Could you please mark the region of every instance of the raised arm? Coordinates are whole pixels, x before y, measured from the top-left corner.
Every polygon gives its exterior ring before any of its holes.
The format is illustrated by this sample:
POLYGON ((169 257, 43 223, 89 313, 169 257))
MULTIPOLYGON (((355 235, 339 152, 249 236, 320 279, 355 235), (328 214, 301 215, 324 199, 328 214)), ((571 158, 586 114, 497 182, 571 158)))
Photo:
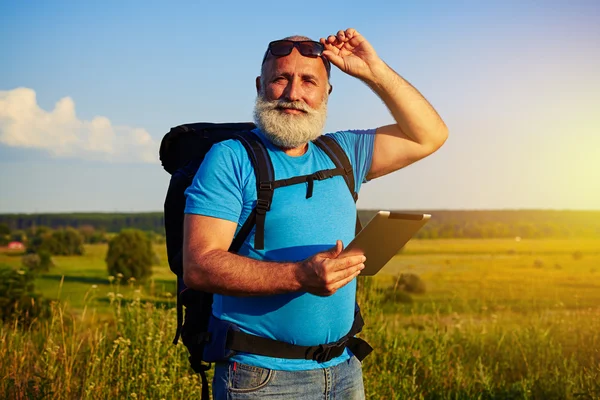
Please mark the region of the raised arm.
POLYGON ((183 253, 184 283, 192 289, 233 296, 246 296, 271 295, 297 291, 305 291, 318 295, 328 296, 334 293, 357 276, 364 267, 364 256, 337 258, 342 250, 342 244, 338 241, 336 247, 327 252, 319 253, 303 262, 295 263, 284 263, 260 261, 230 253, 228 249, 235 235, 236 223, 226 220, 198 215, 186 214, 184 224, 184 242, 183 253))
POLYGON ((428 101, 409 83, 400 76, 381 60, 367 40, 354 29, 347 29, 320 41, 327 47, 324 54, 330 61, 344 72, 365 82, 383 101, 395 119, 396 124, 379 127, 376 132, 372 162, 367 179, 373 179, 400 169, 431 154, 441 147, 448 136, 448 129, 440 117, 428 101))

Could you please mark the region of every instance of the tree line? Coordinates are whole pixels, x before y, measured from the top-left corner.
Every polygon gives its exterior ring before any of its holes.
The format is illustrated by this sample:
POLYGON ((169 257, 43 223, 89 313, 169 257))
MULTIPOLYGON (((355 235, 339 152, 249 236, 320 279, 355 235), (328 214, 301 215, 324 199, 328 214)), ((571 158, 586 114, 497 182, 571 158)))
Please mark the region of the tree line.
MULTIPOLYGON (((600 237, 600 211, 525 210, 411 210, 399 212, 420 213, 427 213, 433 216, 418 234, 418 238, 502 238, 519 236, 525 238, 576 237, 600 237)), ((55 229, 68 227, 93 229, 98 232, 117 233, 124 229, 134 228, 164 236, 164 217, 162 212, 150 213, 72 213, 50 214, 0 214, 0 225, 4 225, 12 232, 34 229, 43 225, 55 229)), ((359 217, 364 224, 375 214, 377 210, 359 210, 359 217)))

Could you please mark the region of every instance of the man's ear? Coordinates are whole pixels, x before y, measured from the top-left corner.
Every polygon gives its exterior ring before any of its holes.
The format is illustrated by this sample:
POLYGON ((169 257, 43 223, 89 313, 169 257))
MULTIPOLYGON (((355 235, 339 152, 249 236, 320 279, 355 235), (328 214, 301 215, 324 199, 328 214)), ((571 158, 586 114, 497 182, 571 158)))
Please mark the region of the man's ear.
POLYGON ((260 93, 261 87, 261 80, 259 75, 256 79, 256 86, 257 94, 260 93))
POLYGON ((329 90, 328 92, 330 95, 333 89, 333 87, 330 83, 329 85, 329 90))

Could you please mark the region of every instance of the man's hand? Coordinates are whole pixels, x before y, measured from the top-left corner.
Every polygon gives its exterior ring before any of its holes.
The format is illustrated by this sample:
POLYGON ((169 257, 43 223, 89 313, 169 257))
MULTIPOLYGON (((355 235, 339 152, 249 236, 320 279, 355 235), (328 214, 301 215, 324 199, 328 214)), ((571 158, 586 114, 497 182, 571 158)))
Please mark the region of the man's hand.
POLYGON ((365 38, 353 28, 338 31, 337 35, 331 35, 326 38, 321 38, 320 41, 325 47, 323 54, 330 62, 346 73, 357 78, 371 82, 374 78, 374 69, 380 67, 383 63, 373 48, 365 38))
POLYGON ((365 256, 361 255, 338 258, 343 249, 342 241, 338 240, 335 247, 327 251, 319 253, 311 257, 300 263, 299 267, 299 280, 304 290, 310 293, 321 296, 328 296, 333 295, 336 291, 350 282, 359 275, 364 268, 365 256))

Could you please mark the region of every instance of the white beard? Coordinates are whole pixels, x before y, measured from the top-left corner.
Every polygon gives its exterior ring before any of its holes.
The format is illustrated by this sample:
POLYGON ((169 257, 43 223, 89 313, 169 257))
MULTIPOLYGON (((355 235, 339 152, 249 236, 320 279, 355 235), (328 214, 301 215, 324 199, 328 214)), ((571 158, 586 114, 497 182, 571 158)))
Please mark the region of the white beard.
POLYGON ((305 102, 301 101, 290 102, 282 100, 275 100, 271 101, 265 100, 263 94, 259 93, 256 99, 254 111, 254 122, 264 135, 274 144, 279 147, 286 149, 296 148, 316 139, 323 134, 327 113, 327 106, 328 94, 326 94, 319 108, 315 109, 308 106, 305 102), (304 111, 304 113, 298 114, 288 114, 282 111, 280 107, 292 108, 304 111))

